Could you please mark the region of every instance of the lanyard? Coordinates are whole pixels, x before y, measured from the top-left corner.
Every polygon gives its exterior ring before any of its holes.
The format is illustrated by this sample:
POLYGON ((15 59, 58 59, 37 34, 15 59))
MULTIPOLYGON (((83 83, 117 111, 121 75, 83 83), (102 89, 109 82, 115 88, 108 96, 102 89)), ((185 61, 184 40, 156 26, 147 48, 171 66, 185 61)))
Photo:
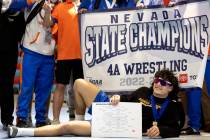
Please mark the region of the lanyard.
POLYGON ((151 95, 151 100, 152 108, 153 116, 156 122, 159 120, 166 108, 169 102, 169 98, 167 97, 161 106, 160 111, 157 110, 155 100, 153 95, 151 95))
POLYGON ((109 0, 105 0, 107 8, 110 9, 112 9, 116 3, 116 0, 112 0, 112 2, 109 2, 109 0))

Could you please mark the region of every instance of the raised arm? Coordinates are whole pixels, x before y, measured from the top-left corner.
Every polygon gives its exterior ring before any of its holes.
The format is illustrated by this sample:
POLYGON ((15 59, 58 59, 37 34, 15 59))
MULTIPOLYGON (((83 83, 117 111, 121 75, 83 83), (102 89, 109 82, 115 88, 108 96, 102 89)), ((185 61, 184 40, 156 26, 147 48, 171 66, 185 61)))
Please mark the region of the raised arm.
POLYGON ((51 27, 53 25, 53 21, 51 15, 52 8, 53 8, 51 3, 50 2, 49 0, 47 3, 46 1, 43 7, 43 8, 45 11, 45 13, 43 21, 43 25, 47 28, 51 27))

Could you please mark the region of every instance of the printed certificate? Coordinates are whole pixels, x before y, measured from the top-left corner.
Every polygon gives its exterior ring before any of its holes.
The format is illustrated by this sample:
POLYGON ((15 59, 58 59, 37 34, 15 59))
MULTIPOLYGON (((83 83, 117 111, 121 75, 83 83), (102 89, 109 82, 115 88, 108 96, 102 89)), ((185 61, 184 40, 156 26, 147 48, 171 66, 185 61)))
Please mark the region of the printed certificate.
POLYGON ((91 133, 92 137, 127 137, 138 138, 142 138, 142 105, 139 103, 130 103, 120 102, 118 105, 114 106, 109 103, 99 102, 101 103, 93 103, 92 108, 92 128, 91 133))

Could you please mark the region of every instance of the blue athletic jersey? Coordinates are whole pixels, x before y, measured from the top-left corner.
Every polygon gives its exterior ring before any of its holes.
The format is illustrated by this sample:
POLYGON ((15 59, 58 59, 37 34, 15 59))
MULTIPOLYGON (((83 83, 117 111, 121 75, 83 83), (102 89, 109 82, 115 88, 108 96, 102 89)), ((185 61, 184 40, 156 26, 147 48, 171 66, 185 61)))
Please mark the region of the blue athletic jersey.
MULTIPOLYGON (((119 8, 133 8, 135 7, 135 3, 134 0, 124 0, 120 5, 116 3, 113 7, 112 9, 119 8)), ((88 10, 89 11, 95 10, 94 9, 94 5, 96 1, 97 0, 86 0, 82 2, 79 8, 79 9, 84 8, 88 10)), ((99 5, 98 10, 104 10, 109 9, 107 5, 105 0, 100 0, 100 1, 99 5)), ((112 2, 112 0, 107 0, 110 2, 112 2)))
MULTIPOLYGON (((109 97, 102 91, 100 91, 95 98, 93 102, 109 102, 109 97)), ((88 110, 88 113, 92 115, 92 105, 91 105, 88 110)))

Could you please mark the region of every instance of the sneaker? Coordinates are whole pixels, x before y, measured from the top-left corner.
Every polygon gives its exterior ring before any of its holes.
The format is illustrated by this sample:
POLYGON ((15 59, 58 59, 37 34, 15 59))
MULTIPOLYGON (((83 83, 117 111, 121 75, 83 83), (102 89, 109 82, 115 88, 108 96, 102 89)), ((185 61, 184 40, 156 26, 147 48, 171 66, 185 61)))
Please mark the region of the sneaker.
POLYGON ((55 119, 51 121, 51 125, 55 125, 60 124, 60 121, 57 119, 55 119))
POLYGON ((28 127, 27 123, 28 122, 20 118, 17 118, 17 122, 16 126, 22 128, 27 128, 28 127))
POLYGON ((27 124, 27 127, 33 127, 33 124, 31 116, 29 117, 28 118, 26 122, 27 124))
POLYGON ((46 123, 47 125, 51 125, 52 120, 51 119, 47 117, 46 119, 46 123))
POLYGON ((17 136, 18 130, 18 128, 14 126, 8 126, 7 133, 8 131, 8 136, 9 138, 13 138, 17 136))
POLYGON ((38 127, 36 128, 48 125, 46 122, 38 122, 40 123, 36 123, 36 127, 38 127))
POLYGON ((69 111, 69 119, 71 120, 75 118, 75 114, 74 110, 70 109, 69 109, 68 113, 69 111))
POLYGON ((180 134, 183 135, 200 135, 200 132, 190 127, 186 128, 185 128, 181 130, 180 134))

